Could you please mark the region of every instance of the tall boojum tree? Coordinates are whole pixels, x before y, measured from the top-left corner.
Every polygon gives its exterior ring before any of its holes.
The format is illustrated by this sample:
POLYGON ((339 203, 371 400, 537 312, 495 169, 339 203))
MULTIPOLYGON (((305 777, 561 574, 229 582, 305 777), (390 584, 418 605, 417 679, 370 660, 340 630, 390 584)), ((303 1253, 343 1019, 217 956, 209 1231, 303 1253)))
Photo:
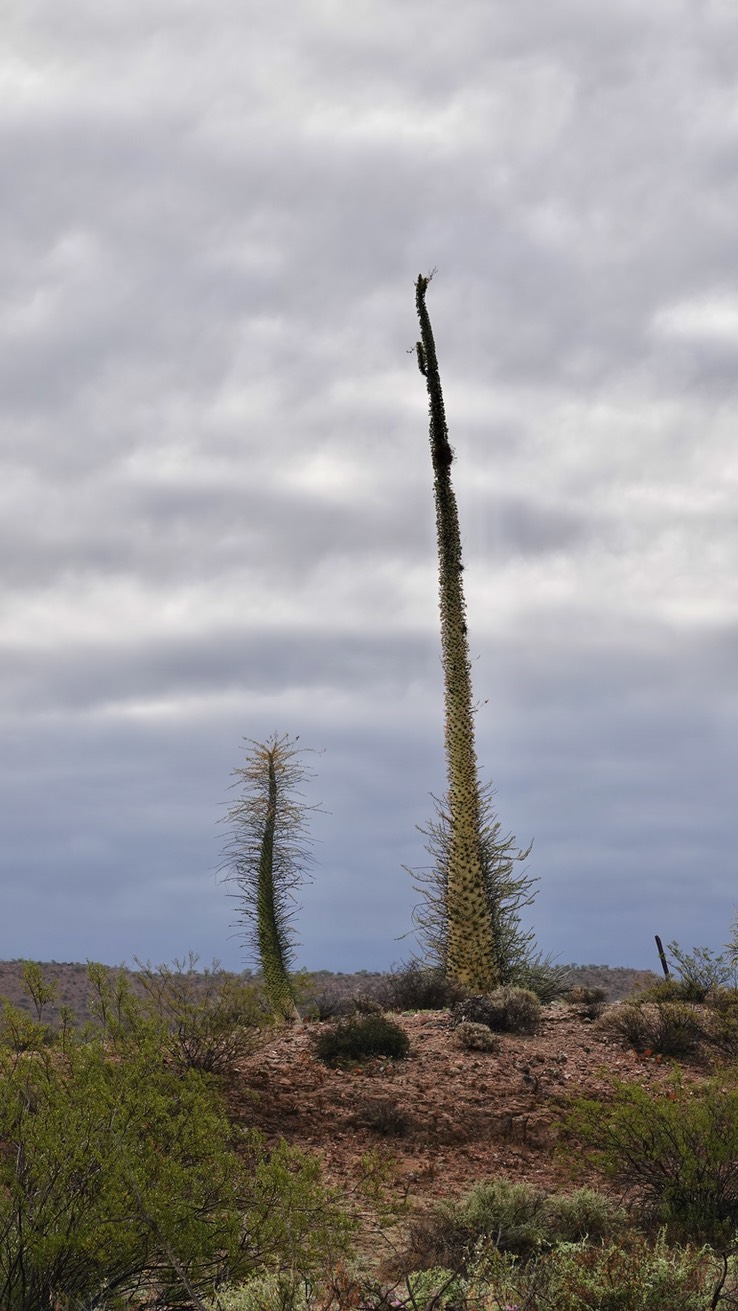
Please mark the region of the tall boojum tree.
POLYGON ((491 809, 491 789, 480 785, 475 743, 474 718, 458 509, 450 472, 455 455, 450 445, 434 339, 425 299, 431 276, 420 275, 416 285, 416 304, 422 338, 416 346, 418 364, 428 390, 439 565, 439 588, 445 715, 445 745, 448 787, 444 804, 437 803, 440 820, 425 830, 436 866, 428 878, 419 880, 431 885, 429 913, 417 916, 420 926, 449 978, 469 989, 483 992, 510 978, 512 959, 526 952, 531 936, 518 930, 517 908, 530 901, 531 880, 511 877, 512 861, 524 859, 528 852, 514 851, 514 839, 499 839, 499 825, 491 809))

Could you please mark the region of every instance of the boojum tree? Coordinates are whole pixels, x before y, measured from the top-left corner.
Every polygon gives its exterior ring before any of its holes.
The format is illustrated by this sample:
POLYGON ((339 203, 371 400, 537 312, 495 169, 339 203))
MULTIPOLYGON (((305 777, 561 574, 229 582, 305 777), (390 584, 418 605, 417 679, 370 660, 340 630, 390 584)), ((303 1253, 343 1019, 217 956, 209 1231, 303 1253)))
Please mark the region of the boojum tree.
POLYGON ((299 788, 314 775, 301 758, 305 754, 288 735, 273 735, 263 743, 249 738, 246 764, 234 771, 241 794, 224 818, 231 828, 221 867, 238 887, 239 922, 261 968, 266 994, 275 1012, 286 1019, 300 1020, 290 969, 294 961, 295 937, 291 924, 296 908, 295 890, 305 881, 312 858, 308 828, 309 815, 321 807, 307 804, 299 788))
POLYGON ((430 886, 428 910, 416 919, 449 978, 472 991, 486 992, 510 977, 513 957, 526 953, 531 936, 518 931, 518 907, 530 901, 530 879, 512 877, 512 860, 523 860, 528 853, 514 850, 514 838, 499 839, 499 825, 491 810, 491 788, 480 786, 475 741, 474 718, 458 508, 451 477, 454 454, 450 444, 435 344, 425 299, 431 275, 417 277, 416 301, 421 337, 416 348, 419 367, 428 390, 439 565, 439 593, 444 690, 447 793, 443 803, 436 802, 440 820, 424 831, 430 839, 429 849, 437 864, 422 881, 430 886))

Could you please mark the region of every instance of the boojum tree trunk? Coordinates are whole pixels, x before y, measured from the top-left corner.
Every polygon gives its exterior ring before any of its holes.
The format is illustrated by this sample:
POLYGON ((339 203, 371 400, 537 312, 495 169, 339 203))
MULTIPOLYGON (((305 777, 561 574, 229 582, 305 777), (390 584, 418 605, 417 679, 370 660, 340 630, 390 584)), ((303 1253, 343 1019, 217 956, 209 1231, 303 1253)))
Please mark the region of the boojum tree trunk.
POLYGON ((294 892, 305 879, 307 869, 312 862, 308 824, 310 812, 321 808, 304 802, 300 788, 312 777, 312 771, 300 762, 303 752, 289 736, 273 734, 265 743, 250 739, 246 764, 234 771, 241 784, 241 794, 224 819, 232 827, 221 868, 228 871, 228 879, 236 884, 240 923, 249 926, 245 937, 263 972, 265 992, 275 1012, 287 1019, 300 1019, 290 969, 294 956, 294 937, 290 926, 295 910, 294 892))
POLYGON ((275 757, 279 751, 279 743, 274 743, 265 750, 268 780, 267 802, 259 862, 257 893, 257 917, 256 926, 259 955, 263 969, 265 990, 275 1010, 287 1018, 296 1020, 300 1019, 287 966, 288 951, 284 929, 280 919, 275 881, 275 836, 279 798, 279 790, 275 757))
POLYGON ((427 383, 437 528, 442 657, 444 676, 445 730, 450 837, 445 891, 447 928, 446 971, 449 978, 474 991, 489 991, 499 982, 492 918, 485 889, 481 827, 481 800, 475 744, 473 701, 462 574, 463 570, 458 510, 450 472, 454 455, 450 445, 434 339, 425 300, 430 278, 420 275, 416 285, 416 303, 422 339, 417 343, 418 365, 427 383))

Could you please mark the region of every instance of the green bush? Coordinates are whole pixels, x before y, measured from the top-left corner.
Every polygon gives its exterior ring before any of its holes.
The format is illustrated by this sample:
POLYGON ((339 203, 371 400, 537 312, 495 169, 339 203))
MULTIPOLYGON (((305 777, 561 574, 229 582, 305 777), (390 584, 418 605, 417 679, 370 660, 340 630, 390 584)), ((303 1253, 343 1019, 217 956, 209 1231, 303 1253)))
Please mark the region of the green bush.
POLYGON ((679 980, 673 977, 659 979, 634 993, 628 999, 628 1003, 653 1002, 657 1003, 664 1002, 682 1002, 692 1000, 689 995, 690 989, 679 980))
POLYGON ((716 1051, 719 1057, 733 1063, 738 1057, 738 992, 734 989, 714 989, 705 997, 705 1008, 704 1023, 709 1043, 716 1051))
POLYGON ((529 1034, 536 1031, 540 1022, 541 1004, 537 995, 528 989, 510 987, 500 989, 491 995, 493 999, 499 998, 502 1014, 504 1018, 504 1030, 514 1033, 529 1034))
POLYGON ((325 1029, 313 1038, 313 1046, 316 1057, 328 1065, 334 1065, 357 1061, 374 1056, 385 1056, 403 1059, 409 1052, 409 1039, 401 1027, 383 1015, 368 1015, 349 1018, 325 1029))
POLYGON ((337 1195, 322 1186, 318 1161, 282 1144, 270 1152, 256 1133, 236 1138, 210 1078, 197 1071, 172 1068, 162 1023, 146 1019, 126 988, 113 983, 98 995, 98 1020, 80 1033, 64 1026, 52 1046, 45 1025, 31 1022, 23 1052, 14 1040, 0 1045, 0 1305, 4 1311, 35 1311, 44 1306, 128 1308, 134 1295, 145 1290, 151 1308, 208 1294, 221 1280, 243 1278, 265 1268, 312 1274, 349 1250, 353 1222, 346 1216, 337 1195))
POLYGON ((0 1236, 0 1303, 5 1311, 25 1311, 40 1306, 89 1304, 136 1291, 144 1280, 182 1295, 189 1286, 209 1288, 218 1272, 239 1264, 240 1228, 236 1199, 240 1163, 230 1147, 230 1125, 212 1093, 196 1075, 179 1077, 164 1069, 156 1041, 140 1042, 136 1055, 125 1060, 109 1056, 101 1041, 69 1045, 65 1053, 50 1049, 20 1055, 6 1047, 0 1054, 0 1236))
POLYGON ((344 1205, 345 1191, 323 1185, 320 1160, 310 1153, 289 1145, 282 1139, 273 1150, 267 1150, 263 1137, 254 1131, 244 1134, 239 1150, 242 1166, 239 1184, 239 1205, 242 1217, 241 1234, 241 1254, 249 1273, 270 1271, 289 1276, 292 1281, 314 1279, 350 1255, 356 1223, 344 1205))
POLYGON ((666 1225, 673 1237, 720 1243, 729 1240, 738 1225, 738 1087, 713 1080, 698 1088, 687 1088, 676 1076, 655 1095, 635 1084, 617 1083, 611 1103, 582 1099, 574 1107, 567 1121, 568 1136, 583 1142, 588 1158, 637 1195, 645 1218, 655 1225, 666 1225))
POLYGON ((409 1311, 416 1307, 421 1311, 431 1307, 433 1311, 457 1311, 466 1304, 467 1285, 465 1280, 457 1273, 449 1269, 436 1268, 410 1273, 402 1283, 392 1290, 391 1298, 385 1305, 405 1308, 409 1311))
POLYGON ((409 1256, 413 1264, 420 1268, 442 1267, 467 1272, 480 1240, 491 1240, 500 1250, 512 1252, 517 1256, 529 1256, 546 1241, 545 1193, 529 1184, 500 1179, 476 1185, 461 1202, 443 1201, 411 1226, 409 1256))
POLYGON ((700 1012, 687 1003, 668 1002, 652 1003, 637 1001, 623 1003, 607 1012, 600 1022, 605 1031, 622 1039, 628 1045, 640 1052, 649 1052, 678 1059, 686 1058, 695 1055, 704 1041, 710 1036, 700 1012))
POLYGON ((474 995, 456 1004, 452 1011, 452 1022, 456 1025, 466 1022, 485 1024, 494 1032, 534 1033, 540 1021, 541 1004, 537 996, 529 990, 505 986, 488 994, 474 995))
POLYGON ((662 1234, 652 1246, 645 1238, 633 1234, 624 1242, 595 1245, 584 1243, 562 1244, 522 1266, 507 1255, 493 1252, 482 1258, 469 1283, 472 1296, 459 1306, 526 1311, 703 1311, 718 1304, 711 1300, 722 1271, 710 1250, 668 1246, 662 1234))
POLYGON ((206 1311, 312 1311, 315 1307, 311 1287, 284 1274, 262 1273, 238 1285, 232 1284, 220 1288, 215 1298, 205 1300, 206 1311))
POLYGON ((628 1227, 628 1217, 624 1209, 607 1194, 588 1187, 582 1187, 570 1193, 555 1193, 547 1196, 545 1206, 547 1233, 549 1241, 553 1243, 610 1239, 625 1232, 628 1227))

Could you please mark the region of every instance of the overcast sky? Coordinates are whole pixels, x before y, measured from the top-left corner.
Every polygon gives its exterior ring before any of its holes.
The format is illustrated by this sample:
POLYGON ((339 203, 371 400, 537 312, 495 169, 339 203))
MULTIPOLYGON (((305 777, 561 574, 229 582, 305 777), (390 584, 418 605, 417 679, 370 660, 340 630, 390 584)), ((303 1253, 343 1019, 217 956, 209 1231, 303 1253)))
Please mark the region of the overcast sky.
POLYGON ((727 939, 736 896, 738 733, 738 7, 729 0, 364 0, 11 0, 0 19, 1 317, 0 402, 2 958, 162 962, 191 950, 235 968, 247 963, 233 922, 238 908, 217 876, 233 769, 243 763, 243 739, 288 732, 313 749, 316 864, 299 919, 304 967, 377 970, 408 957, 413 889, 402 865, 423 865, 422 825, 445 784, 434 516, 425 388, 414 358, 416 275, 439 269, 428 292, 456 461, 482 778, 493 780, 502 828, 533 848, 527 871, 541 882, 532 918, 541 947, 565 960, 657 967, 652 935, 717 948, 727 939))

